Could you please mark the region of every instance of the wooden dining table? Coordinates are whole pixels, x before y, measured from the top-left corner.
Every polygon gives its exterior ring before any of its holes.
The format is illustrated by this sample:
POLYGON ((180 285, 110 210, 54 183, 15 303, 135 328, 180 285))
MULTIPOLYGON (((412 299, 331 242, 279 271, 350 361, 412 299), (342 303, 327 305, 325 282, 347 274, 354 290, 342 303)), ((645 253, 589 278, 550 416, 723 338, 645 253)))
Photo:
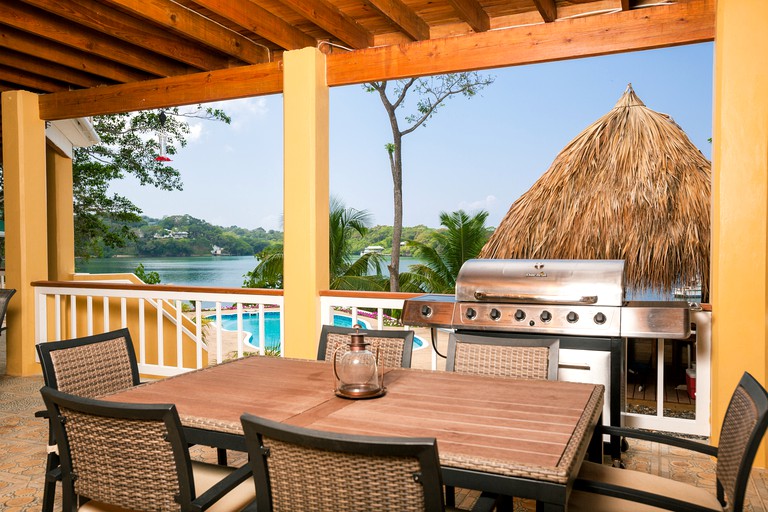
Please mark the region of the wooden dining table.
POLYGON ((535 499, 543 510, 567 510, 567 499, 574 479, 587 452, 594 461, 602 458, 602 437, 592 435, 602 412, 604 389, 603 385, 553 381, 526 380, 411 369, 386 369, 384 377, 386 395, 374 399, 352 400, 336 396, 332 366, 328 362, 252 356, 135 387, 103 398, 108 400, 133 403, 175 403, 189 442, 245 451, 240 415, 245 412, 293 425, 334 432, 385 436, 436 437, 444 483, 449 485, 535 499))

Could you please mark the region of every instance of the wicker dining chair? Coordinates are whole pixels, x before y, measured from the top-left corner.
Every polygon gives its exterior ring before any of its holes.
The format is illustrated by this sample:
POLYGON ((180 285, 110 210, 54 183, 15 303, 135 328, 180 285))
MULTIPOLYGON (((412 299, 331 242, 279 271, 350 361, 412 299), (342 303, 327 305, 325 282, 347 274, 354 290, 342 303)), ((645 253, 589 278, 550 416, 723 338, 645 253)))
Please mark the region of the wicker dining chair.
POLYGON ((664 510, 689 511, 717 511, 742 512, 747 484, 756 453, 768 426, 768 394, 761 384, 751 375, 745 371, 733 394, 722 423, 719 446, 715 447, 701 442, 669 436, 659 433, 619 427, 602 426, 602 432, 645 440, 697 452, 716 458, 716 494, 707 489, 664 477, 585 461, 579 473, 568 503, 568 510, 579 512, 604 512, 622 510, 645 512, 664 510))
POLYGON ((421 511, 435 512, 444 510, 437 444, 434 438, 377 437, 331 433, 283 424, 249 414, 243 414, 241 418, 251 465, 256 485, 257 507, 258 512, 308 512, 331 510, 338 512, 351 512, 385 510, 404 512, 421 511))
MULTIPOLYGON (((123 390, 140 383, 138 367, 134 349, 128 329, 124 328, 118 330, 85 337, 53 342, 39 343, 36 347, 42 369, 45 385, 69 393, 89 398, 123 390)), ((49 437, 42 510, 48 512, 53 510, 57 481, 61 481, 60 461, 53 426, 49 423, 49 437)), ((47 411, 36 412, 37 417, 47 417, 47 411)))
POLYGON ((559 339, 547 338, 493 337, 456 333, 452 333, 449 338, 446 365, 446 370, 469 374, 500 376, 525 379, 557 380, 559 354, 559 339))
MULTIPOLYGON (((557 380, 559 353, 559 338, 528 338, 495 336, 491 337, 459 333, 451 333, 446 356, 446 370, 458 373, 497 376, 526 379, 557 380)), ((481 500, 488 501, 498 500, 498 505, 506 504, 510 506, 511 497, 493 495, 484 492, 481 500)), ((446 485, 445 491, 447 504, 453 505, 455 501, 455 488, 446 485)))
MULTIPOLYGON (((394 368, 400 367, 405 368, 410 368, 412 355, 414 336, 414 330, 377 330, 359 329, 360 334, 365 334, 366 341, 371 343, 371 352, 379 351, 379 364, 385 367, 394 368)), ((337 348, 346 346, 350 341, 350 334, 356 332, 356 328, 351 328, 327 325, 323 325, 320 337, 317 356, 317 360, 330 360, 337 348)), ((337 356, 344 354, 342 349, 337 356)))
POLYGON ((103 511, 162 510, 226 512, 242 510, 253 502, 255 495, 250 468, 247 464, 238 469, 191 460, 175 404, 131 404, 105 401, 72 395, 46 386, 40 389, 55 430, 62 467, 62 510, 103 511))
POLYGON ((12 296, 16 293, 16 289, 0 289, 0 331, 6 330, 5 318, 7 311, 8 304, 12 296))

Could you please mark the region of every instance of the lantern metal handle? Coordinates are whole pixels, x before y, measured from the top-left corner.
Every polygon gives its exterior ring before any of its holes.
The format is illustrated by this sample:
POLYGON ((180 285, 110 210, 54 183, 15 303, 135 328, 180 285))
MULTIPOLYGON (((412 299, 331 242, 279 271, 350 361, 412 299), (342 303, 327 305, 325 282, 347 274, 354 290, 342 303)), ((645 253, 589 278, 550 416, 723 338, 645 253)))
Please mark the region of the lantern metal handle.
POLYGON ((341 380, 337 372, 337 358, 336 356, 338 352, 342 347, 342 345, 340 345, 336 347, 336 348, 333 352, 332 359, 333 357, 333 368, 334 374, 338 382, 341 380))

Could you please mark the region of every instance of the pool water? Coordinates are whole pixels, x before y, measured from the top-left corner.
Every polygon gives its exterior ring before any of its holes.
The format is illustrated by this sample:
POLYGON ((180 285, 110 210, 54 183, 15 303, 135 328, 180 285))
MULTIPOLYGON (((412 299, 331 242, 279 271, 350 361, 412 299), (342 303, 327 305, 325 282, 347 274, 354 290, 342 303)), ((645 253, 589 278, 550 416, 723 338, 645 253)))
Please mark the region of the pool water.
MULTIPOLYGON (((269 311, 264 313, 265 317, 265 324, 264 328, 266 349, 279 349, 280 337, 280 311, 269 311)), ((245 340, 249 345, 258 349, 259 343, 260 313, 256 312, 250 313, 245 311, 242 315, 243 323, 242 329, 251 335, 245 340)), ((237 331, 237 314, 221 315, 222 325, 223 330, 237 331)), ((333 325, 344 327, 352 327, 352 320, 350 316, 342 315, 333 315, 333 325)), ((414 350, 424 345, 422 339, 414 338, 414 350)), ((365 329, 371 328, 368 323, 358 318, 358 323, 365 329)), ((208 317, 214 319, 216 317, 208 317)))

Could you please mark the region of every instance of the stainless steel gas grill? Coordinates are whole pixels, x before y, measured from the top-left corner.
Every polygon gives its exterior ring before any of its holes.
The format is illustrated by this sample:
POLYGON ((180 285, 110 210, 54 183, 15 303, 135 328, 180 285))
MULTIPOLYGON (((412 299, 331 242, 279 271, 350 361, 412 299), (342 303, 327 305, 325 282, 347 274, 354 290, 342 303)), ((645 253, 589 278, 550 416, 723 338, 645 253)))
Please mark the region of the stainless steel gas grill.
MULTIPOLYGON (((426 295, 404 301, 403 322, 407 325, 454 329, 453 336, 476 336, 528 338, 557 337, 560 341, 560 360, 558 376, 561 380, 601 383, 606 386, 604 422, 621 426, 621 414, 625 409, 625 395, 624 391, 626 338, 649 338, 686 339, 690 334, 690 314, 687 302, 625 302, 624 260, 468 260, 462 267, 457 278, 455 295, 426 295)), ((611 456, 620 460, 619 439, 611 439, 611 456)))

